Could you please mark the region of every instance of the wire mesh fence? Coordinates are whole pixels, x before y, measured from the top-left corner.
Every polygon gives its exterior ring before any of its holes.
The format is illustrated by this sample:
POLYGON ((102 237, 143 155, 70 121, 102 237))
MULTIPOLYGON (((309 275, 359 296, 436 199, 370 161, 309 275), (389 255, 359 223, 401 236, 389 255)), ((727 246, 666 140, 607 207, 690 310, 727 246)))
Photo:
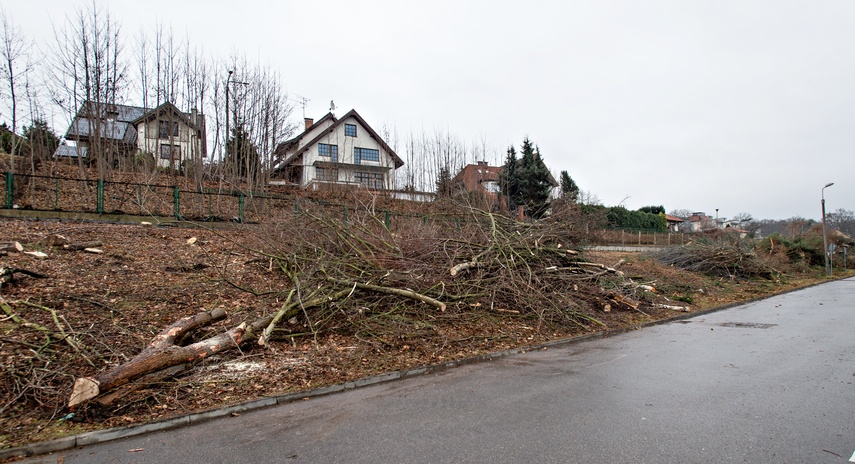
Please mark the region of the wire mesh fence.
MULTIPOLYGON (((473 215, 427 212, 400 212, 359 203, 345 204, 297 196, 263 192, 250 192, 213 189, 190 190, 179 186, 67 178, 6 172, 0 179, 3 196, 0 207, 41 211, 73 212, 163 217, 194 221, 226 221, 255 223, 300 220, 301 215, 312 214, 339 219, 346 224, 381 224, 393 232, 421 227, 460 228, 480 220, 473 215)), ((688 241, 684 233, 654 231, 602 229, 588 235, 590 245, 663 246, 684 244, 688 241)))

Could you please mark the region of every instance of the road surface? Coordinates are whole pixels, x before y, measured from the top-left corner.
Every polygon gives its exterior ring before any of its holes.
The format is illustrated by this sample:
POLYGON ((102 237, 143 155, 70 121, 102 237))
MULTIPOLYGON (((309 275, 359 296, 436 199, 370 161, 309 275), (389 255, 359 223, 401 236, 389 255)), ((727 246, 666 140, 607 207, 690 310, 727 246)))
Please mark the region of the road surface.
POLYGON ((831 463, 848 461, 855 451, 855 280, 848 279, 689 319, 605 338, 502 358, 488 362, 247 413, 186 428, 129 438, 29 459, 28 463, 83 463, 93 462, 116 463, 529 463, 831 463))

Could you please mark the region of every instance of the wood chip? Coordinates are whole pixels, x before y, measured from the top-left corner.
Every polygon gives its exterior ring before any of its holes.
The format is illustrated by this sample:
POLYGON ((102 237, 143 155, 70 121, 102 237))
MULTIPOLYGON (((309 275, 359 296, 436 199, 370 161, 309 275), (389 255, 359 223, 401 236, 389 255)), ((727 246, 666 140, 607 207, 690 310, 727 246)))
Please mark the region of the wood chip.
POLYGON ((23 253, 34 257, 38 259, 45 259, 49 257, 46 253, 39 251, 31 251, 29 252, 25 252, 23 253))
POLYGON ((96 248, 86 248, 82 251, 84 251, 89 253, 100 254, 104 253, 104 251, 100 249, 96 248))

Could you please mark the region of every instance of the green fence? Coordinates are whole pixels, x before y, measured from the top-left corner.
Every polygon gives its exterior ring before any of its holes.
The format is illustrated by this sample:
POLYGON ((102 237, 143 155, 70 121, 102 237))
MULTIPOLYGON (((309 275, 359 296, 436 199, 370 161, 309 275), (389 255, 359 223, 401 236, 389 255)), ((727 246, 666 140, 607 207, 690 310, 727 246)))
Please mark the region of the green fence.
POLYGON ((355 208, 351 206, 292 196, 261 192, 224 191, 215 189, 189 190, 176 186, 53 177, 6 172, 2 177, 2 201, 0 207, 34 210, 167 217, 183 220, 211 221, 259 222, 297 218, 302 214, 322 213, 326 217, 340 217, 343 222, 381 224, 392 231, 415 224, 459 227, 471 219, 464 216, 401 213, 366 207, 355 208))

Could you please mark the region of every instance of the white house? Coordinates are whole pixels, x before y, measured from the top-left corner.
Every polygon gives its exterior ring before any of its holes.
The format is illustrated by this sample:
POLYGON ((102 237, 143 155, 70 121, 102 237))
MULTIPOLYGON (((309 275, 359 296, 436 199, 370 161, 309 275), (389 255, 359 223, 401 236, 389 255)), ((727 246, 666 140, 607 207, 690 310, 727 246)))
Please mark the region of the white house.
POLYGON ((311 118, 305 118, 305 131, 293 138, 280 144, 273 153, 277 160, 272 177, 306 188, 317 188, 325 184, 351 185, 364 187, 370 190, 393 190, 395 186, 395 171, 405 163, 354 109, 338 119, 330 112, 315 123, 311 118))
POLYGON ((75 146, 60 145, 55 154, 56 157, 85 157, 96 148, 107 155, 105 159, 121 160, 140 152, 153 154, 159 167, 178 168, 187 160, 201 161, 207 155, 205 121, 204 115, 194 109, 189 113, 183 113, 171 103, 166 102, 153 109, 115 104, 95 104, 85 103, 75 116, 65 136, 66 140, 77 142, 75 146))

